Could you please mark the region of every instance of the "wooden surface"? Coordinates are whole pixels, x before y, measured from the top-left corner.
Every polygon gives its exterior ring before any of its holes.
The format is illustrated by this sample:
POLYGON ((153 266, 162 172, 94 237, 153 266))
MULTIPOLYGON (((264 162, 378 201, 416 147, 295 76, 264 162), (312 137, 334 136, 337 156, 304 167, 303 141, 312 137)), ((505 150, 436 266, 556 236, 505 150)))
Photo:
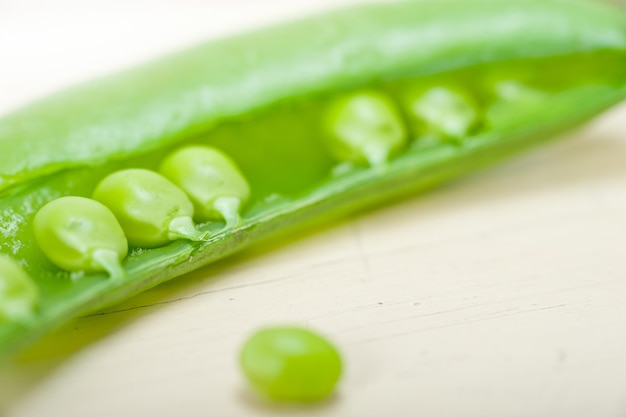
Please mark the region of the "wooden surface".
MULTIPOLYGON (((278 243, 258 247, 143 294, 102 314, 81 318, 53 334, 0 371, 0 414, 13 417, 164 416, 263 416, 274 415, 339 416, 614 417, 626 415, 626 142, 626 107, 622 106, 562 141, 455 183, 278 243), (341 349, 347 368, 337 396, 314 408, 281 408, 259 402, 247 390, 235 363, 240 344, 255 328, 274 323, 296 323, 312 327, 329 336, 341 349)), ((68 84, 135 63, 196 40, 323 7, 329 2, 218 2, 178 1, 84 3, 65 0, 52 6, 37 2, 0 2, 0 113, 68 84)))

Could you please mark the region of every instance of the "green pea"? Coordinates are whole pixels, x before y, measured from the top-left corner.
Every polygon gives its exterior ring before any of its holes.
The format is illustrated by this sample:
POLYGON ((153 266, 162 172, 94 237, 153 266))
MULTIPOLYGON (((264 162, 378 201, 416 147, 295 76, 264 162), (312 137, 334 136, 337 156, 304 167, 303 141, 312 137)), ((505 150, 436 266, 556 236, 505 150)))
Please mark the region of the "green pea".
POLYGON ((486 112, 486 116, 487 124, 493 128, 497 128, 516 123, 515 121, 528 112, 532 112, 535 107, 542 102, 548 99, 548 94, 527 84, 521 80, 503 78, 494 83, 491 87, 492 100, 486 112))
POLYGON ((224 219, 228 228, 237 225, 240 220, 240 209, 250 196, 250 188, 245 178, 236 165, 228 156, 216 149, 205 146, 188 146, 175 151, 166 157, 162 163, 159 170, 162 174, 183 190, 189 197, 194 205, 195 219, 201 222, 224 219))
POLYGON ((134 246, 149 248, 160 246, 177 239, 185 239, 199 241, 205 239, 205 234, 197 230, 192 219, 194 213, 192 203, 184 192, 167 179, 155 172, 144 169, 128 169, 115 172, 104 178, 97 186, 93 194, 93 198, 107 206, 116 216, 130 244, 134 246))
POLYGON ((270 327, 257 332, 245 343, 240 355, 240 365, 244 374, 253 388, 262 395, 272 400, 290 402, 310 402, 322 400, 332 393, 340 377, 342 369, 341 359, 335 347, 323 337, 307 329, 296 327, 270 327))
POLYGON ((439 140, 459 142, 476 131, 480 124, 480 114, 478 106, 472 98, 461 89, 451 86, 436 86, 429 88, 422 88, 411 91, 407 95, 407 108, 413 128, 418 136, 418 140, 439 140))
POLYGON ((503 66, 487 69, 482 75, 482 79, 477 80, 482 89, 487 93, 490 102, 509 102, 532 100, 542 100, 546 98, 546 94, 533 86, 546 83, 548 79, 543 68, 539 69, 535 66, 519 66, 503 66))
POLYGON ((516 80, 501 80, 495 84, 493 89, 495 97, 501 101, 510 103, 517 102, 529 102, 536 103, 546 99, 548 95, 544 92, 516 80))
POLYGON ((114 215, 107 207, 96 201, 81 197, 70 196, 59 198, 50 202, 41 208, 36 214, 33 221, 33 229, 37 243, 46 256, 57 266, 68 271, 77 271, 92 272, 107 271, 112 278, 121 278, 124 274, 120 262, 127 255, 128 244, 121 227, 114 215))
POLYGON ((329 150, 337 160, 357 164, 368 164, 372 166, 384 165, 391 157, 405 146, 407 139, 407 133, 401 116, 392 100, 384 94, 373 91, 362 91, 338 98, 331 103, 326 114, 325 125, 329 150))
POLYGON ((0 255, 0 322, 5 320, 10 321, 24 321, 29 319, 33 314, 39 302, 39 293, 37 287, 30 277, 15 260, 5 255, 0 255))

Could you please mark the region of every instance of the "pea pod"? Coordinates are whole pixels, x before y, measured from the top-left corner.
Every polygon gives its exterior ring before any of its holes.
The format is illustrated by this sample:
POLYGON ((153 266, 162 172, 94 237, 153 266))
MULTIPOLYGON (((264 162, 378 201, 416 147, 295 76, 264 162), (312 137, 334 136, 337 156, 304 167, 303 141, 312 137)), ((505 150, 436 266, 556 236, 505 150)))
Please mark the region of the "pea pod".
POLYGON ((73 317, 110 304, 227 255, 273 233, 315 219, 336 216, 409 191, 427 187, 523 150, 594 116, 626 98, 626 18, 622 10, 590 1, 540 0, 505 2, 498 0, 463 1, 390 3, 360 6, 197 47, 123 73, 55 95, 0 119, 0 213, 1 251, 18 260, 37 287, 41 302, 27 328, 9 317, 0 322, 0 352, 7 353, 73 317), (195 145, 214 147, 234 161, 251 191, 237 224, 226 229, 221 219, 197 226, 200 233, 211 237, 197 241, 177 239, 156 248, 139 240, 123 262, 124 279, 112 280, 107 274, 87 271, 81 279, 50 261, 35 242, 32 221, 37 211, 52 200, 69 195, 89 198, 104 177, 126 169, 157 170, 172 151, 195 145), (415 115, 405 96, 417 84, 425 91, 456 85, 469 99, 470 107, 445 99, 435 117, 417 105, 419 124, 411 121, 415 115), (336 102, 365 93, 387 118, 368 127, 355 113, 333 110, 336 102), (454 141, 421 141, 423 132, 437 132, 449 125, 445 112, 465 106, 463 121, 452 123, 454 141), (355 125, 367 140, 346 140, 337 124, 355 125), (518 86, 514 95, 493 84, 495 78, 518 86), (382 144, 373 155, 371 143, 382 144))

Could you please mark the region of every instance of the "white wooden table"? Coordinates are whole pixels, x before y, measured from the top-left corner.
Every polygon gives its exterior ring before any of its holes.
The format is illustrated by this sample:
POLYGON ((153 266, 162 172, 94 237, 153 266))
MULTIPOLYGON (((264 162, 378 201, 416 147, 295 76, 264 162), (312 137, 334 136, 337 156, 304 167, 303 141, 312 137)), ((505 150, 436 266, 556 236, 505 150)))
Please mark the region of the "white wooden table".
MULTIPOLYGON (((619 417, 626 413, 626 109, 624 105, 562 141, 438 189, 272 245, 258 247, 143 294, 100 315, 78 319, 33 347, 0 373, 0 414, 11 417, 212 416, 222 417, 280 415, 381 417, 385 416, 568 417, 619 417), (240 343, 257 327, 274 323, 297 323, 317 329, 335 341, 343 353, 347 368, 337 396, 314 408, 281 408, 261 403, 249 394, 235 364, 240 343)), ((263 2, 234 1, 227 4, 197 0, 58 2, 0 0, 0 114, 63 86, 124 67, 202 39, 325 7, 333 1, 263 2)))

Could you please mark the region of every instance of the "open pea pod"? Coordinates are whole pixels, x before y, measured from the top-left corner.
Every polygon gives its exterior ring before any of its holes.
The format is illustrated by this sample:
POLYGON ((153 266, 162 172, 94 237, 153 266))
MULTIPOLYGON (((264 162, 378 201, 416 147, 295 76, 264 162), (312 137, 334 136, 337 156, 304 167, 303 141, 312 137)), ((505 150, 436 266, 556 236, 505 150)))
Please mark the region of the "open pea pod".
POLYGON ((225 256, 278 231, 338 215, 447 180, 535 145, 600 113, 626 97, 626 17, 623 9, 588 1, 530 0, 518 1, 472 0, 468 1, 387 3, 342 10, 254 33, 202 45, 124 73, 60 93, 0 119, 0 250, 12 266, 0 272, 0 304, 20 307, 0 309, 0 352, 5 355, 67 320, 118 301, 225 256))

